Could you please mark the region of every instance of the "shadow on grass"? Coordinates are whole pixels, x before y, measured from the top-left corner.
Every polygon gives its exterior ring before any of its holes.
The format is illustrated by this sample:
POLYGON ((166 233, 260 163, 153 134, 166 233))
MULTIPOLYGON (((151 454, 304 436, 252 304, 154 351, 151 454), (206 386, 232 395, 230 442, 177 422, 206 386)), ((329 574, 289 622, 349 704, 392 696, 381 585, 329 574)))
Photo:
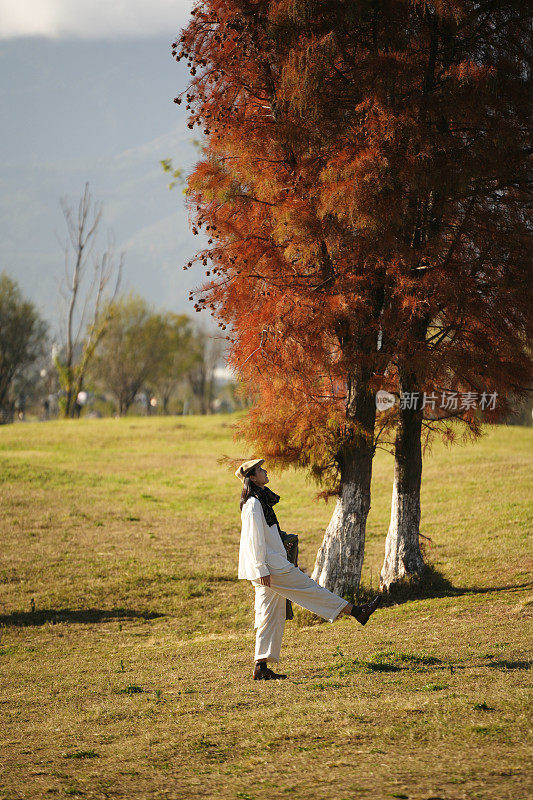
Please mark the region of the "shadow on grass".
POLYGON ((533 665, 533 661, 523 660, 501 660, 497 661, 492 661, 487 665, 489 668, 503 670, 503 671, 510 670, 528 670, 532 669, 533 665))
POLYGON ((388 591, 382 591, 378 589, 361 583, 357 588, 345 592, 343 596, 347 601, 357 604, 362 604, 372 600, 379 592, 382 597, 382 606, 389 606, 419 599, 452 596, 457 596, 470 590, 457 589, 438 569, 428 563, 422 573, 402 578, 390 587, 388 591))
MULTIPOLYGON (((386 591, 381 592, 383 607, 397 605, 417 600, 424 599, 452 597, 481 594, 496 593, 504 591, 518 591, 524 589, 533 588, 533 581, 518 584, 490 587, 456 587, 440 572, 432 564, 427 564, 423 572, 419 575, 415 575, 403 579, 386 591)), ((350 603, 361 604, 371 601, 380 590, 361 583, 357 589, 345 592, 342 597, 350 603)), ((295 622, 298 627, 306 627, 323 624, 327 621, 303 608, 297 607, 295 611, 295 622)))
MULTIPOLYGON (((452 597, 481 594, 496 593, 504 591, 516 591, 533 587, 533 581, 509 585, 485 587, 455 587, 436 567, 428 563, 422 573, 405 578, 390 587, 389 591, 382 592, 382 605, 387 606, 400 604, 411 601, 421 599, 452 597)), ((378 591, 361 584, 357 591, 344 597, 352 602, 363 603, 373 598, 378 591)))
POLYGON ((165 616, 164 614, 153 612, 139 612, 134 610, 122 608, 116 608, 111 610, 95 609, 83 609, 79 610, 65 609, 44 609, 26 612, 14 612, 10 614, 0 615, 0 626, 37 626, 49 623, 100 623, 114 620, 143 619, 148 620, 165 616))

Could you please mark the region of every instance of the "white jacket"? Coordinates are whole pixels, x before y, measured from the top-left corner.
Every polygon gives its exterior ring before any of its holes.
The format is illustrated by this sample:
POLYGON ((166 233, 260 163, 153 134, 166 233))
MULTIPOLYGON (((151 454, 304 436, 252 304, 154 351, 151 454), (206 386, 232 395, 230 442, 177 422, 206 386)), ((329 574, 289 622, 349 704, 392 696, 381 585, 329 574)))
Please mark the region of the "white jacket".
POLYGON ((278 531, 277 525, 268 526, 259 500, 253 496, 248 498, 241 511, 242 526, 241 533, 239 557, 238 578, 251 580, 268 575, 274 572, 284 572, 289 571, 293 568, 286 556, 286 551, 278 531))

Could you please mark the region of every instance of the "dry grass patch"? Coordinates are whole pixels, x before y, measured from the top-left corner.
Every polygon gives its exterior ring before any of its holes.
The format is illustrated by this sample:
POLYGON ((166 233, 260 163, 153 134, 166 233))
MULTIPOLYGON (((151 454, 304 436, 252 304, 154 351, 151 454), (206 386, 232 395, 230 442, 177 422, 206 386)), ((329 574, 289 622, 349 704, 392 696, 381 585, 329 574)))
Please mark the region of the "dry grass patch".
MULTIPOLYGON (((348 618, 331 626, 300 610, 286 628, 281 665, 288 681, 259 684, 250 680, 253 650, 253 590, 235 577, 239 535, 238 484, 232 474, 216 466, 216 456, 242 452, 231 440, 232 418, 209 418, 113 420, 17 425, 0 429, 2 555, 0 565, 2 586, 0 665, 2 716, 2 800, 33 800, 58 797, 103 798, 301 798, 307 800, 350 800, 357 798, 525 800, 531 790, 527 765, 529 743, 531 578, 527 535, 532 506, 527 489, 531 471, 533 431, 519 428, 492 428, 477 446, 448 450, 438 444, 424 462, 422 533, 429 537, 427 556, 450 584, 425 596, 379 610, 364 629, 348 618)), ((285 529, 301 534, 301 563, 310 570, 333 505, 314 504, 315 489, 299 474, 288 472, 271 480, 282 497, 278 513, 285 529)), ((383 452, 376 455, 363 589, 376 590, 390 511, 392 458, 383 452)))

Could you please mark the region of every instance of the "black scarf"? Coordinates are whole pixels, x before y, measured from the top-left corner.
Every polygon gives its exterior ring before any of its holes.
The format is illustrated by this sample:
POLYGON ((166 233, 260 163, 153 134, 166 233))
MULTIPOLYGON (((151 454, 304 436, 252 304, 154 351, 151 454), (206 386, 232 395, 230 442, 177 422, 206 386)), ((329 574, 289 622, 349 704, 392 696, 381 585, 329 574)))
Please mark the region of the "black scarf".
POLYGON ((276 494, 267 487, 259 487, 250 480, 250 494, 259 500, 265 517, 266 522, 269 527, 276 524, 279 531, 279 524, 274 510, 273 505, 279 502, 280 496, 276 494))

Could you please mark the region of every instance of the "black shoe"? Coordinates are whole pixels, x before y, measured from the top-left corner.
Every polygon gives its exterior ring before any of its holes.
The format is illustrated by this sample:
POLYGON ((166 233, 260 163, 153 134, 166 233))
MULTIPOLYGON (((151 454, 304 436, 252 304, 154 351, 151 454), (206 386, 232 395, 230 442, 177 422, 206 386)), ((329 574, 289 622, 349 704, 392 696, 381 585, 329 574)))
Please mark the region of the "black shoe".
POLYGON ((351 615, 355 617, 360 624, 364 626, 373 612, 381 605, 382 599, 382 595, 377 595, 373 600, 363 605, 358 606, 354 605, 350 613, 351 615))
POLYGON ((253 680, 271 680, 284 679, 288 676, 284 674, 278 674, 274 672, 268 668, 266 662, 256 662, 253 672, 253 680))

